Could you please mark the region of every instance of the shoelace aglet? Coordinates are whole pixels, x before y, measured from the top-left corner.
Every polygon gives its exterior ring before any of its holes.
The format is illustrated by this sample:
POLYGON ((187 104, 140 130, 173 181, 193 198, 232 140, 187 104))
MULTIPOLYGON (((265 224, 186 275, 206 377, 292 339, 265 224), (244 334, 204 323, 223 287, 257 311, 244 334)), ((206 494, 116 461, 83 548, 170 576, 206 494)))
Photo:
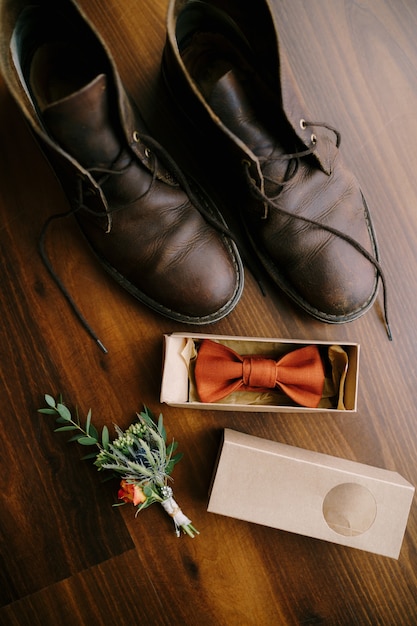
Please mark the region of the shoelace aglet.
POLYGON ((386 330, 388 337, 389 341, 393 341, 393 338, 389 322, 387 320, 386 322, 386 330))
POLYGON ((100 339, 96 338, 96 342, 104 354, 107 354, 108 352, 108 351, 104 345, 101 341, 100 339))

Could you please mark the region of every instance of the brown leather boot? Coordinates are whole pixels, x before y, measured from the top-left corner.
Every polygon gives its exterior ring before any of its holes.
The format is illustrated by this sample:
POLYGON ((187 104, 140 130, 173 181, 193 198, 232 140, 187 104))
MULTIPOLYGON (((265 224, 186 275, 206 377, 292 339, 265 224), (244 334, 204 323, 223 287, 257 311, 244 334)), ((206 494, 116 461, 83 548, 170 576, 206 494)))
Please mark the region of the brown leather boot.
POLYGON ((243 286, 243 270, 239 255, 215 206, 196 185, 186 178, 160 145, 149 136, 143 122, 129 100, 121 84, 114 62, 90 24, 71 1, 50 2, 43 0, 28 2, 22 11, 17 10, 24 3, 1 0, 1 70, 18 105, 24 114, 64 187, 73 211, 90 246, 103 266, 117 282, 143 303, 167 317, 190 324, 205 324, 217 321, 229 313, 239 300, 243 286))
POLYGON ((357 181, 343 164, 339 149, 340 135, 329 126, 312 122, 280 47, 269 1, 260 0, 250 9, 238 0, 171 0, 168 13, 167 36, 163 62, 163 72, 168 88, 189 120, 205 135, 204 143, 216 142, 218 154, 225 154, 231 170, 238 170, 247 193, 243 204, 236 206, 256 254, 275 283, 312 316, 324 322, 341 323, 356 319, 368 310, 376 299, 379 276, 384 280, 378 260, 377 246, 368 208, 357 181))

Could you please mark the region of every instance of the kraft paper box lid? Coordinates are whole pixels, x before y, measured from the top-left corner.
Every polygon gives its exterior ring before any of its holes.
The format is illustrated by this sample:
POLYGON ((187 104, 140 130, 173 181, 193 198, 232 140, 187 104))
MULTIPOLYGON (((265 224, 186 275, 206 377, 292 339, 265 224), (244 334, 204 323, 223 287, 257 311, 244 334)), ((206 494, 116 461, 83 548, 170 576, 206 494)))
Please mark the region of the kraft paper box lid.
POLYGON ((225 429, 209 497, 208 511, 263 525, 368 551, 398 559, 414 493, 414 487, 402 477, 398 473, 252 436, 229 429, 225 429))
POLYGON ((335 342, 317 341, 222 335, 209 335, 197 333, 173 333, 164 335, 163 368, 160 401, 171 406, 199 409, 257 412, 307 412, 330 411, 357 412, 357 405, 360 345, 348 341, 340 345, 348 360, 343 377, 343 388, 340 392, 340 401, 343 406, 330 405, 328 398, 324 398, 318 408, 309 408, 291 403, 281 394, 267 394, 235 393, 221 401, 210 403, 200 402, 193 387, 193 360, 200 341, 207 338, 227 345, 240 354, 272 355, 276 358, 294 349, 310 345, 317 345, 322 352, 334 346, 335 342))

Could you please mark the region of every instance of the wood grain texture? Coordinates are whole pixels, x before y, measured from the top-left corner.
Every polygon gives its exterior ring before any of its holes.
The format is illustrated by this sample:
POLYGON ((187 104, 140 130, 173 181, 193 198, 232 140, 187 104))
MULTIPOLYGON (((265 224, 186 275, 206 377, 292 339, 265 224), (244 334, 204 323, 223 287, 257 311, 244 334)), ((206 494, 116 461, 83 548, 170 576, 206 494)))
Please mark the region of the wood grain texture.
MULTIPOLYGON (((262 297, 252 276, 247 273, 244 296, 232 314, 206 331, 214 333, 357 342, 361 344, 359 399, 357 415, 306 414, 258 414, 184 410, 159 405, 163 333, 190 329, 155 315, 120 289, 93 261, 73 222, 62 220, 52 228, 47 245, 55 269, 110 352, 103 356, 82 330, 47 274, 37 252, 37 240, 46 216, 66 209, 66 199, 5 88, 0 81, 0 390, 1 414, 0 461, 0 624, 6 626, 98 626, 117 625, 282 626, 325 624, 329 626, 411 626, 417 623, 417 508, 413 504, 399 561, 207 513, 207 496, 222 429, 228 427, 262 437, 396 471, 417 486, 416 384, 417 312, 417 187, 415 146, 417 138, 417 4, 411 0, 273 0, 279 34, 313 118, 331 123, 341 131, 343 157, 358 177, 372 212, 388 284, 389 311, 395 341, 388 342, 382 320, 382 297, 365 317, 345 326, 328 326, 307 317, 266 281, 267 298, 262 297), (65 436, 52 433, 53 423, 36 413, 45 392, 64 394, 85 412, 92 406, 97 424, 127 426, 143 403, 164 414, 167 430, 179 441, 184 458, 174 472, 176 499, 202 533, 197 539, 176 538, 166 515, 155 505, 135 518, 131 508, 113 509, 118 485, 101 482, 94 468, 80 461, 81 451, 66 444, 65 436)), ((213 179, 213 162, 206 162, 205 149, 186 136, 161 85, 159 70, 165 31, 166 0, 106 0, 78 0, 107 40, 125 83, 154 133, 179 159, 193 163, 220 196, 233 197, 234 189, 225 189, 213 179)))

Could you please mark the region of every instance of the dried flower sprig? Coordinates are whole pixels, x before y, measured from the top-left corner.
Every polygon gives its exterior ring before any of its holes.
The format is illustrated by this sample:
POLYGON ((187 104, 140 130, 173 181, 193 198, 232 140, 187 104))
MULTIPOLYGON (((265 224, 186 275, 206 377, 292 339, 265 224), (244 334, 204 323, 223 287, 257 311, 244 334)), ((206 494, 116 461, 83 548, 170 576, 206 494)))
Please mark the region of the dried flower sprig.
POLYGON ((166 446, 166 435, 162 413, 156 421, 149 408, 144 407, 144 411, 137 413, 137 420, 124 431, 115 425, 117 437, 111 442, 108 427, 104 426, 100 434, 91 421, 92 415, 91 408, 88 412, 83 426, 77 410, 75 418, 60 397, 57 402, 49 393, 44 395, 47 406, 38 410, 39 413, 55 416, 58 426, 54 432, 76 432, 69 440, 77 442, 83 446, 94 446, 99 450, 86 455, 82 459, 93 459, 98 471, 106 470, 121 479, 118 497, 122 502, 118 505, 130 503, 137 507, 136 515, 143 509, 156 502, 160 503, 165 510, 172 517, 178 537, 183 532, 192 537, 199 533, 188 518, 184 515, 174 499, 172 489, 168 484, 174 466, 182 457, 181 453, 174 454, 178 444, 174 440, 166 446))

